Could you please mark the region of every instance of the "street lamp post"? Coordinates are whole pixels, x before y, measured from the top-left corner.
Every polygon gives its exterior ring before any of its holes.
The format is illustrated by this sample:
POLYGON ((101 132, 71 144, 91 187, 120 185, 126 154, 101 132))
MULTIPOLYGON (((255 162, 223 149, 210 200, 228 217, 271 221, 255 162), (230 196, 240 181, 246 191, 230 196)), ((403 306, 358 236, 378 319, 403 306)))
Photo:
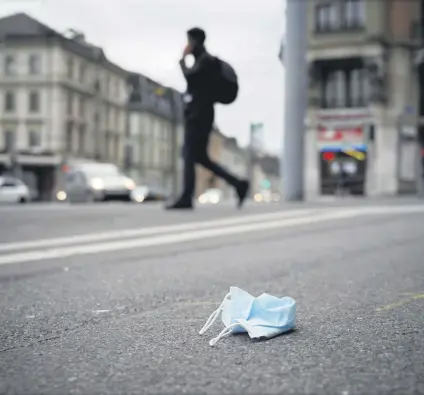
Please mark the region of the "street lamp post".
POLYGON ((178 108, 176 100, 177 100, 177 96, 172 89, 168 89, 171 103, 172 120, 171 125, 172 125, 171 130, 171 146, 172 168, 172 196, 175 200, 178 192, 178 174, 177 176, 178 170, 178 164, 177 166, 178 158, 178 108))
POLYGON ((283 194, 286 201, 300 201, 304 199, 304 148, 305 118, 307 99, 307 63, 306 59, 307 43, 307 20, 308 0, 286 0, 286 32, 283 51, 283 60, 285 67, 285 97, 284 142, 281 162, 281 170, 283 190, 283 194))
POLYGON ((248 155, 249 155, 248 162, 248 179, 251 184, 250 193, 252 199, 254 197, 256 185, 255 181, 255 166, 257 162, 257 158, 258 154, 261 149, 262 141, 262 137, 263 123, 250 123, 249 141, 250 140, 249 144, 248 155))

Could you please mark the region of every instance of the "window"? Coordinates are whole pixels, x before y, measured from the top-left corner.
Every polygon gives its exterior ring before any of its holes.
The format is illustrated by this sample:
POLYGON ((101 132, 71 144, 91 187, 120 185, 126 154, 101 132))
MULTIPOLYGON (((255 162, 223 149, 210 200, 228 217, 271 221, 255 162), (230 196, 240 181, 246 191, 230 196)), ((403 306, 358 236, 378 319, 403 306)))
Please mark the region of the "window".
POLYGON ((335 75, 335 82, 336 102, 336 106, 339 107, 345 107, 347 106, 347 102, 346 81, 346 73, 343 71, 339 70, 334 73, 335 75))
POLYGON ((365 69, 361 69, 360 74, 360 80, 362 91, 363 105, 367 105, 371 98, 371 87, 369 74, 367 70, 365 69))
POLYGON ((333 31, 339 29, 340 25, 339 24, 339 18, 337 18, 337 8, 336 4, 329 2, 331 3, 317 5, 315 9, 315 18, 316 30, 319 32, 324 32, 333 31))
POLYGON ((67 60, 66 69, 67 76, 69 79, 73 79, 74 69, 74 63, 72 58, 70 56, 67 60))
POLYGON ((4 108, 5 112, 14 112, 16 109, 16 105, 15 96, 14 92, 10 91, 6 91, 5 95, 4 108))
POLYGON ((367 105, 370 98, 370 87, 368 75, 367 71, 364 69, 355 69, 350 71, 349 86, 351 106, 354 107, 361 107, 367 105))
POLYGON ((120 154, 120 140, 119 135, 115 135, 115 139, 114 146, 115 150, 114 155, 114 159, 118 161, 119 160, 121 155, 120 154))
POLYGON ((370 87, 368 81, 368 75, 366 69, 353 68, 349 69, 330 71, 325 77, 323 87, 323 106, 327 108, 362 107, 368 104, 370 96, 370 87))
POLYGON ((29 94, 29 111, 32 113, 38 113, 40 110, 40 99, 39 92, 37 91, 31 91, 29 94))
POLYGON ((41 70, 41 60, 39 55, 35 54, 31 54, 29 57, 29 65, 28 63, 29 69, 29 73, 32 75, 36 75, 40 74, 41 70))
POLYGON ((112 81, 110 76, 106 75, 105 78, 105 91, 106 95, 109 95, 111 92, 111 83, 112 81))
POLYGON ((86 125, 80 125, 78 135, 78 151, 80 155, 81 155, 85 154, 85 150, 86 150, 85 146, 86 138, 86 125))
POLYGON ((15 131, 10 129, 6 129, 4 132, 4 147, 7 153, 8 152, 13 152, 15 143, 15 131))
POLYGON ((65 178, 65 182, 70 184, 74 183, 75 179, 75 172, 68 172, 67 174, 66 172, 65 178))
POLYGON ((346 28, 354 28, 363 27, 365 24, 365 7, 364 0, 345 0, 344 7, 344 24, 346 28))
POLYGON ((94 88, 96 93, 102 92, 101 91, 101 82, 99 78, 97 78, 94 84, 94 88))
POLYGON ((72 122, 68 121, 66 124, 66 148, 65 146, 66 152, 68 152, 69 153, 73 151, 73 126, 72 122))
POLYGON ((67 103, 66 101, 67 107, 67 114, 69 115, 73 115, 73 96, 71 92, 68 92, 67 95, 67 103))
POLYGON ((354 69, 350 74, 350 78, 349 82, 350 86, 350 96, 353 108, 354 107, 358 107, 361 102, 361 71, 357 69, 354 69))
POLYGON ((111 159, 112 145, 113 142, 112 141, 111 136, 109 132, 106 132, 105 135, 105 155, 106 159, 111 159))
POLYGON ((23 184, 19 181, 19 180, 11 178, 8 178, 4 180, 4 181, 1 185, 2 188, 14 188, 19 186, 23 184))
POLYGON ((41 131, 34 128, 30 128, 28 132, 28 144, 29 148, 33 149, 37 148, 41 148, 41 131))
POLYGON ((329 108, 346 107, 346 76, 344 71, 339 70, 329 72, 325 78, 324 87, 324 107, 329 108))
POLYGON ((79 67, 79 82, 84 83, 86 78, 86 70, 85 65, 81 63, 79 67))
POLYGON ((120 99, 121 97, 120 86, 120 82, 118 78, 115 82, 115 91, 116 91, 115 93, 117 98, 120 99))
POLYGON ((9 76, 18 74, 17 73, 17 63, 15 57, 11 55, 7 55, 4 59, 4 73, 9 76))
POLYGON ((82 118, 84 118, 85 114, 85 105, 86 105, 84 97, 80 97, 79 102, 79 116, 82 118))
POLYGON ((334 73, 329 73, 326 77, 324 81, 324 107, 331 108, 336 106, 336 98, 335 81, 335 77, 334 73))
POLYGON ((315 23, 317 32, 327 32, 345 29, 363 28, 365 24, 365 0, 347 0, 341 1, 329 0, 325 3, 316 5, 315 10, 315 23))

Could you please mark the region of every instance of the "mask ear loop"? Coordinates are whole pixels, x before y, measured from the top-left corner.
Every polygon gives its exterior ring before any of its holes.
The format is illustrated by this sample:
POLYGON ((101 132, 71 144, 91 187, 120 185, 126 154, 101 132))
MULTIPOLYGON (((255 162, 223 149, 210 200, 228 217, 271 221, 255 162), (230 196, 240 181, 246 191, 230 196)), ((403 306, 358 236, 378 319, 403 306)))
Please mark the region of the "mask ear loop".
POLYGON ((234 327, 240 326, 246 329, 243 325, 237 322, 236 322, 223 329, 219 334, 218 336, 210 340, 210 343, 209 341, 210 346, 214 346, 219 340, 231 334, 234 327))
POLYGON ((225 301, 232 295, 229 292, 224 298, 221 304, 210 316, 206 322, 203 327, 199 332, 200 335, 204 334, 213 324, 218 317, 220 313, 223 309, 225 301))

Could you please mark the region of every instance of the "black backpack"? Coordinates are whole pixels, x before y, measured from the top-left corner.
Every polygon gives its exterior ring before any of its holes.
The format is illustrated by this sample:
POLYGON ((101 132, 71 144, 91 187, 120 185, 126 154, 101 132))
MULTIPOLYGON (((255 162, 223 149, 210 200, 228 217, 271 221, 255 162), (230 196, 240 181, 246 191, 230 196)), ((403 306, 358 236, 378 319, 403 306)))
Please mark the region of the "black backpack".
POLYGON ((238 93, 239 88, 237 75, 234 69, 231 65, 224 61, 218 58, 215 58, 217 63, 218 71, 218 78, 215 95, 215 99, 217 103, 224 104, 228 105, 232 103, 236 100, 238 93))

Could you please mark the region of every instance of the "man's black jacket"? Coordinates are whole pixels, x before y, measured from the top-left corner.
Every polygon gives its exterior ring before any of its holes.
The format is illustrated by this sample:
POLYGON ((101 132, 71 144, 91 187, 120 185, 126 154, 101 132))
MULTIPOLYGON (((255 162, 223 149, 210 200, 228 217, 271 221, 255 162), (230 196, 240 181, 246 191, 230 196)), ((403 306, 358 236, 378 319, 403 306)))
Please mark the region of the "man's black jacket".
POLYGON ((187 82, 187 92, 191 97, 191 101, 185 104, 185 114, 186 118, 190 118, 200 116, 206 112, 210 112, 213 108, 216 85, 218 72, 216 59, 205 50, 203 50, 195 56, 195 62, 192 68, 187 68, 183 59, 179 62, 184 76, 187 82))

